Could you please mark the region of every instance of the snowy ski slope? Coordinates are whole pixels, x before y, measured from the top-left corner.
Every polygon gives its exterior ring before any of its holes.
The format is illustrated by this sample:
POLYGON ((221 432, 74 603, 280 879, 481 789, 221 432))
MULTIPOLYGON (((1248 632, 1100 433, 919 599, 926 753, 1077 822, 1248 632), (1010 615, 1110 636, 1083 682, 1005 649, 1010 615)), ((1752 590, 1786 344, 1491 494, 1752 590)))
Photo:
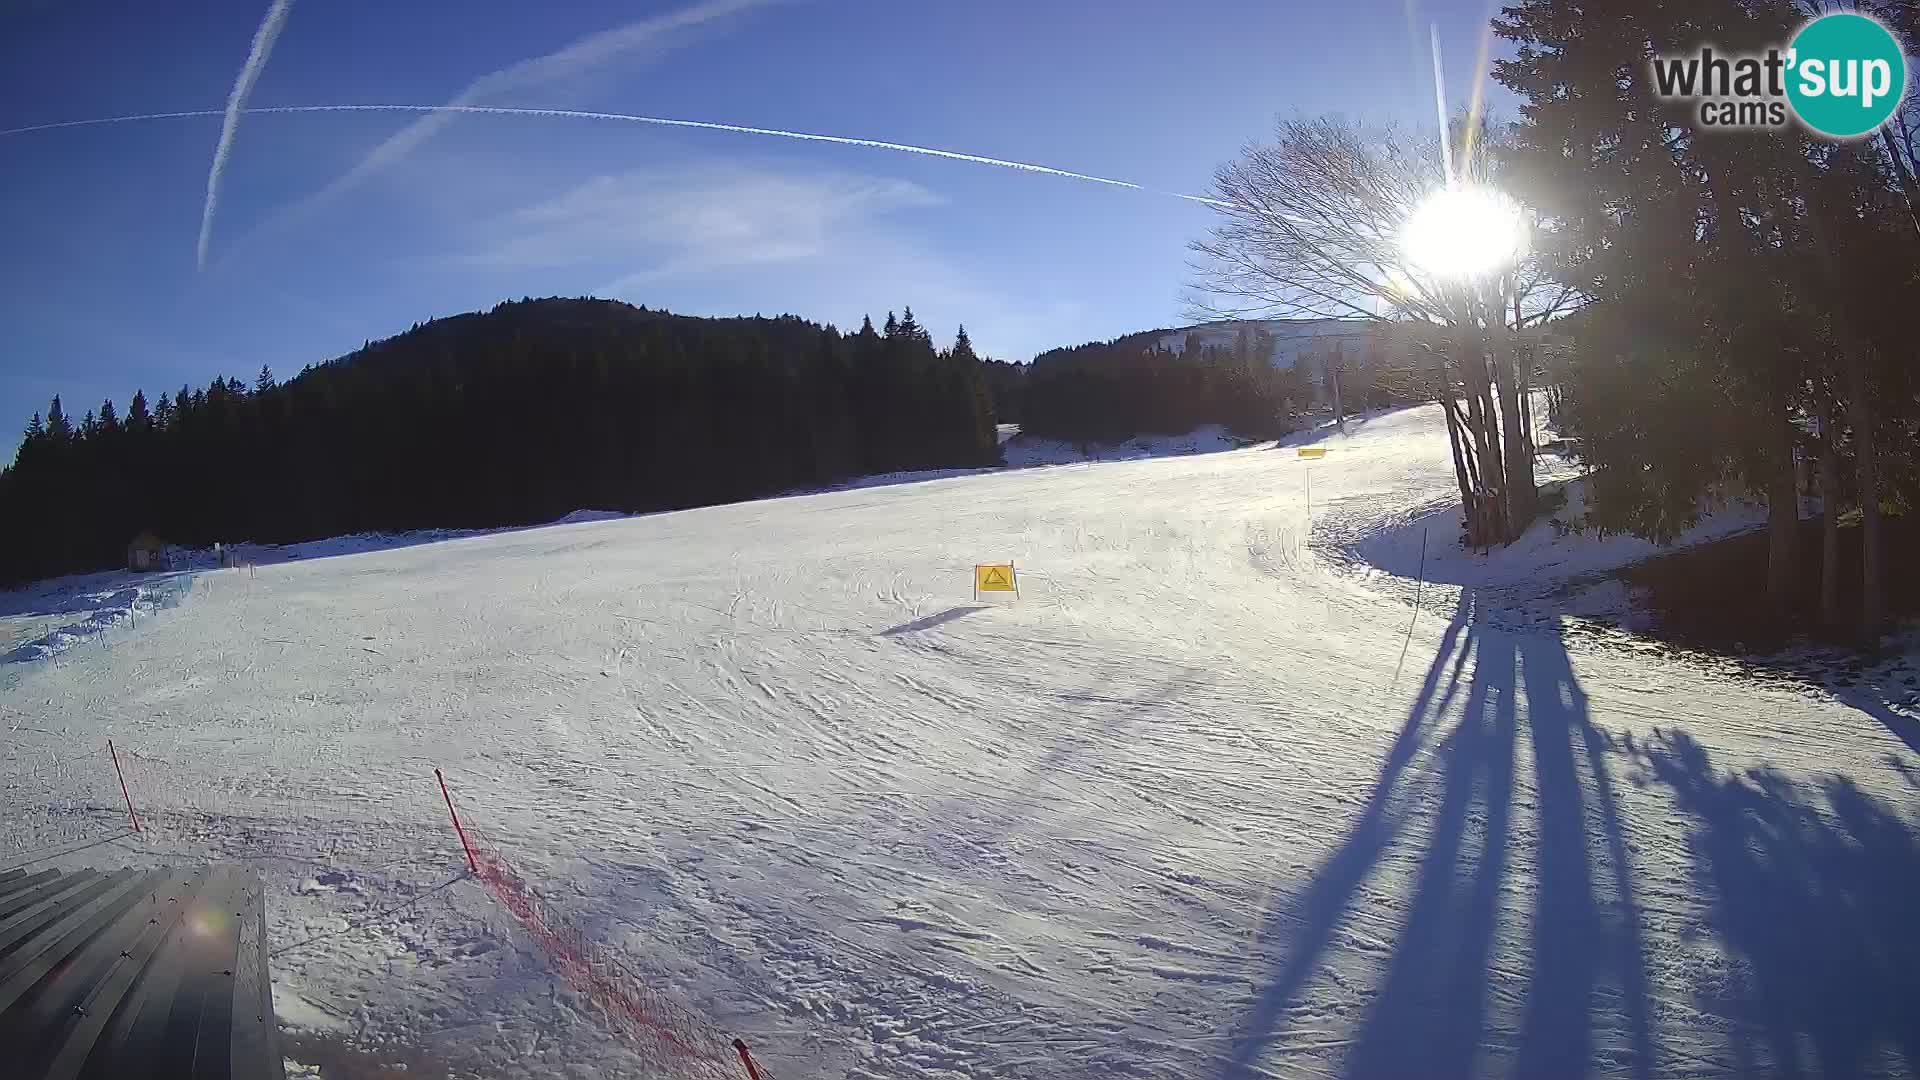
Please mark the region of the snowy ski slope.
MULTIPOLYGON (((475 824, 567 916, 632 957, 633 967, 750 1044, 778 1078, 1911 1075, 1920 1067, 1919 740, 1888 710, 1623 649, 1574 644, 1491 617, 1512 591, 1428 583, 1409 639, 1413 584, 1357 563, 1355 546, 1444 497, 1452 481, 1437 411, 1417 409, 1371 418, 1309 465, 1287 447, 984 474, 497 535, 203 575, 178 607, 4 676, 6 851, 115 828, 119 796, 97 750, 109 735, 124 749, 150 834, 72 856, 72 865, 228 856, 262 865, 276 945, 337 929, 452 877, 462 865, 430 772, 440 765, 475 824), (1011 559, 1021 570, 1018 602, 974 603, 970 564, 1011 559), (1312 468, 1312 543, 1302 495, 1312 468)), ((276 1002, 291 1028, 339 1033, 379 1052, 485 1077, 637 1075, 635 1062, 551 978, 476 887, 461 883, 371 927, 275 958, 276 1002)))

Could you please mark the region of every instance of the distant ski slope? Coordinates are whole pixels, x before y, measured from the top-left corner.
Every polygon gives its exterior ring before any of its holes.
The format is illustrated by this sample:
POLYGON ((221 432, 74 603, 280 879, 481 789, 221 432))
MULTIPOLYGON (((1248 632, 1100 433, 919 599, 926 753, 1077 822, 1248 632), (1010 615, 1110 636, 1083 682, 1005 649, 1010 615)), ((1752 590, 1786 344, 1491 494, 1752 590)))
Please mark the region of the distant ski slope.
MULTIPOLYGON (((480 831, 549 891, 548 902, 754 1048, 779 1077, 899 1078, 1857 1073, 1899 1075, 1914 1068, 1919 965, 1909 918, 1920 869, 1914 834, 1920 756, 1865 711, 1788 687, 1733 679, 1678 660, 1563 646, 1555 635, 1505 632, 1487 617, 1493 593, 1429 583, 1408 643, 1410 586, 1367 574, 1340 548, 1444 496, 1453 482, 1437 411, 1419 408, 1367 419, 1310 465, 1288 447, 1010 471, 472 538, 208 575, 178 608, 21 671, 6 692, 5 809, 22 848, 80 824, 111 826, 118 795, 94 764, 106 736, 134 750, 135 793, 154 819, 152 838, 87 854, 136 862, 187 853, 261 863, 276 943, 340 928, 460 869, 430 770, 440 765, 480 831), (1020 571, 1018 602, 974 602, 971 564, 1012 560, 1020 571), (1309 544, 1302 470, 1310 468, 1318 546, 1309 544)), ((626 1075, 635 1067, 470 887, 460 887, 371 930, 275 960, 276 1000, 287 1023, 411 1051, 482 1076, 626 1075)))

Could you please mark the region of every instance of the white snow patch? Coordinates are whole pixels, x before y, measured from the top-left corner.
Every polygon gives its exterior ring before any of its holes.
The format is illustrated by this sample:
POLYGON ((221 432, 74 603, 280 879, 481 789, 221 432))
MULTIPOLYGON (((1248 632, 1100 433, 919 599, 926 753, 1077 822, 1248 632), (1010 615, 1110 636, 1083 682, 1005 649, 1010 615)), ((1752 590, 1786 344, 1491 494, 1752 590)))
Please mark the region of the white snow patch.
POLYGON ((175 602, 179 594, 190 587, 190 577, 176 574, 136 574, 128 571, 65 576, 40 582, 16 590, 0 591, 0 643, 8 646, 0 662, 13 663, 47 659, 115 628, 135 626, 139 620, 175 602))
MULTIPOLYGON (((1421 573, 1423 532, 1425 545, 1424 572, 1427 581, 1474 586, 1504 586, 1570 579, 1616 569, 1652 556, 1720 539, 1765 525, 1765 507, 1737 496, 1703 512, 1701 520, 1666 546, 1626 534, 1600 536, 1597 531, 1563 532, 1552 523, 1580 520, 1585 514, 1585 480, 1577 478, 1565 479, 1566 503, 1563 508, 1537 520, 1511 545, 1497 546, 1483 553, 1461 548, 1459 499, 1456 493, 1389 520, 1384 528, 1363 533, 1349 548, 1354 558, 1386 572, 1410 578, 1421 573)), ((1546 480, 1565 475, 1568 466, 1550 460, 1542 471, 1546 480)))
MULTIPOLYGON (((1920 748, 1867 706, 1694 664, 1502 629, 1458 586, 1430 587, 1410 620, 1410 583, 1342 553, 1432 511, 1454 483, 1435 407, 1356 417, 1317 462, 1281 446, 973 475, 387 548, 225 574, 144 631, 30 666, 0 690, 0 847, 121 826, 120 793, 99 749, 109 736, 122 748, 143 834, 71 857, 64 865, 244 860, 263 873, 275 947, 333 933, 273 959, 276 1005, 293 1025, 344 1017, 355 1046, 414 1048, 453 1075, 647 1075, 464 871, 432 769, 443 768, 466 823, 538 888, 546 911, 620 952, 635 978, 747 1040, 773 1076, 1110 1078, 1287 1075, 1752 1075, 1813 1066, 1808 1031, 1843 1039, 1834 1060, 1865 1075, 1900 1072, 1898 1003, 1913 1000, 1909 921, 1920 748), (972 565, 1007 558, 1021 569, 1017 602, 975 604, 972 565)), ((1568 564, 1546 544, 1535 566, 1568 564)))

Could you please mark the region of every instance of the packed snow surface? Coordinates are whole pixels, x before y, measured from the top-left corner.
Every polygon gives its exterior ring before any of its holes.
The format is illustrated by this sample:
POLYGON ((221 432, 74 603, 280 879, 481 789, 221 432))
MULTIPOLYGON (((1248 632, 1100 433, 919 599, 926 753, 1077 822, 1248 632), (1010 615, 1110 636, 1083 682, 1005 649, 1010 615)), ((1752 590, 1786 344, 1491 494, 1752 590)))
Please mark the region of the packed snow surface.
POLYGON ((112 836, 125 819, 103 742, 116 740, 146 832, 65 856, 66 866, 242 858, 267 878, 277 1009, 290 1035, 468 1077, 640 1075, 637 1064, 472 882, 447 883, 465 867, 431 771, 440 766, 469 820, 566 920, 627 955, 632 973, 747 1041, 773 1076, 887 1078, 1912 1075, 1920 1063, 1920 842, 1920 735, 1871 701, 1740 678, 1683 658, 1580 643, 1500 618, 1515 582, 1543 581, 1577 538, 1524 547, 1528 570, 1452 550, 1452 529, 1427 522, 1428 554, 1448 581, 1407 580, 1405 538, 1453 485, 1439 414, 1430 407, 1368 417, 1311 462, 1287 446, 1020 469, 442 541, 200 573, 180 603, 52 657, 0 667, 5 868, 51 842, 112 836), (973 563, 1015 562, 1020 596, 975 600, 973 563))

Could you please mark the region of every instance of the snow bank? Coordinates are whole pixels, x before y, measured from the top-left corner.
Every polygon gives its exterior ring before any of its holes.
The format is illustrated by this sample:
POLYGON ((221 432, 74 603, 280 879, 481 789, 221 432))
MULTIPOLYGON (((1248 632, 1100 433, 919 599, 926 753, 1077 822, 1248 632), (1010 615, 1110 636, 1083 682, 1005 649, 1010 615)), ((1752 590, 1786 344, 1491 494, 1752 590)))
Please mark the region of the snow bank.
POLYGON ((116 627, 133 624, 143 616, 177 603, 180 595, 191 587, 191 577, 183 574, 154 575, 113 572, 101 574, 74 575, 40 582, 14 591, 0 592, 0 632, 14 641, 0 659, 6 664, 47 659, 116 627))
MULTIPOLYGON (((1597 530, 1567 531, 1563 524, 1585 518, 1586 482, 1578 478, 1565 479, 1566 506, 1537 520, 1514 543, 1481 552, 1462 549, 1459 500, 1457 494, 1417 507, 1355 538, 1346 548, 1352 558, 1388 573, 1411 578, 1421 573, 1423 536, 1425 580, 1462 585, 1495 587, 1568 580, 1616 569, 1664 552, 1719 539, 1765 525, 1765 506, 1737 497, 1703 514, 1699 522, 1666 546, 1625 534, 1600 536, 1597 530)), ((1570 469, 1565 463, 1548 460, 1542 478, 1564 476, 1570 469)))

